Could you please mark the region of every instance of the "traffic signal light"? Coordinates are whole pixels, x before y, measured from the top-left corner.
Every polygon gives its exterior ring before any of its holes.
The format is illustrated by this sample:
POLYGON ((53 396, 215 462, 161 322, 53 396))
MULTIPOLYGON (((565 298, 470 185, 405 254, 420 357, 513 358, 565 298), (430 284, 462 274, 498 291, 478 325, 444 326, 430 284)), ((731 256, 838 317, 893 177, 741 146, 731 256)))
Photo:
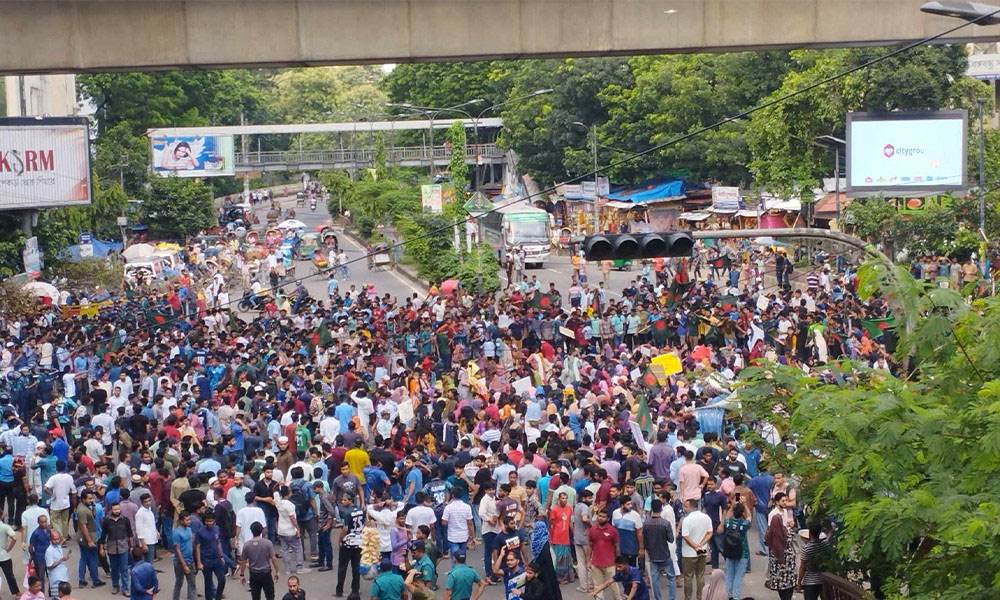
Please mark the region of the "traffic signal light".
POLYGON ((676 232, 672 231, 635 234, 602 234, 587 236, 583 242, 584 258, 589 261, 613 260, 617 259, 628 260, 662 257, 673 257, 690 256, 695 241, 689 232, 676 232))

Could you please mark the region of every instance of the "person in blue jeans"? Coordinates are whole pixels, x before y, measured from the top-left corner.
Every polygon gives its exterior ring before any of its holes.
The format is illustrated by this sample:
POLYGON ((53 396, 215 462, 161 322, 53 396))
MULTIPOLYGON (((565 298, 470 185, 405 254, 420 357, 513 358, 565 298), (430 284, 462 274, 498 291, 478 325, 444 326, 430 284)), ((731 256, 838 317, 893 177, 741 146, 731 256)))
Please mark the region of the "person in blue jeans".
POLYGON ((97 520, 94 508, 95 504, 94 492, 86 489, 81 496, 81 502, 76 511, 77 521, 77 528, 79 535, 80 554, 78 573, 78 587, 86 587, 87 583, 85 579, 88 569, 91 577, 92 583, 95 588, 105 585, 99 578, 98 571, 98 551, 97 547, 98 537, 97 520))
POLYGON ((220 532, 213 512, 207 510, 202 517, 202 526, 193 532, 193 545, 196 570, 202 570, 205 586, 205 600, 222 600, 226 582, 226 566, 220 532))
POLYGON ((725 582, 728 598, 742 598, 742 583, 750 558, 750 554, 747 534, 751 525, 750 520, 745 518, 745 510, 743 504, 734 504, 725 512, 725 519, 718 525, 717 532, 722 538, 721 544, 725 562, 725 582), (740 541, 740 550, 737 558, 735 548, 727 548, 727 538, 739 536, 740 541))
POLYGON ((766 463, 760 462, 758 466, 759 474, 751 479, 746 486, 754 493, 755 501, 755 509, 759 542, 757 553, 763 557, 767 554, 766 550, 765 535, 768 525, 767 521, 768 509, 774 484, 774 477, 767 472, 768 468, 766 463))

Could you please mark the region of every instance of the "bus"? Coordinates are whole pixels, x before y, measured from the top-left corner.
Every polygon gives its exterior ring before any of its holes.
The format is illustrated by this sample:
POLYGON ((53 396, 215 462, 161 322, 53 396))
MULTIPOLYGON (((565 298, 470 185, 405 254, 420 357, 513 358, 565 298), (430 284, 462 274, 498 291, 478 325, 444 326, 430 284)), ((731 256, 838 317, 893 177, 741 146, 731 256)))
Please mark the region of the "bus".
POLYGON ((550 218, 548 213, 544 210, 518 203, 505 206, 501 206, 486 214, 483 218, 484 241, 497 251, 501 265, 506 266, 506 255, 508 251, 519 251, 523 249, 525 254, 525 266, 535 266, 544 267, 550 256, 550 218))

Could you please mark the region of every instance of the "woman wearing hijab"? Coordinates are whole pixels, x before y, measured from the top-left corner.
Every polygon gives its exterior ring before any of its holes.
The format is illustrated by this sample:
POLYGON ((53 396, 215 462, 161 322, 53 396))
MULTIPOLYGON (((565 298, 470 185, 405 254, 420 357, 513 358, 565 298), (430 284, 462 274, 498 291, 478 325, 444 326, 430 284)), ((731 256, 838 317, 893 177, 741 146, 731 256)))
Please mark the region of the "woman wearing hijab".
POLYGON ((725 582, 725 573, 722 569, 716 568, 711 573, 706 584, 703 589, 702 600, 728 600, 725 582))
POLYGON ((787 526, 784 515, 785 509, 791 508, 791 502, 784 493, 777 493, 773 499, 774 503, 779 510, 772 512, 770 522, 765 537, 765 543, 768 549, 768 569, 764 587, 778 592, 780 600, 791 600, 796 582, 797 574, 797 559, 792 530, 787 526))

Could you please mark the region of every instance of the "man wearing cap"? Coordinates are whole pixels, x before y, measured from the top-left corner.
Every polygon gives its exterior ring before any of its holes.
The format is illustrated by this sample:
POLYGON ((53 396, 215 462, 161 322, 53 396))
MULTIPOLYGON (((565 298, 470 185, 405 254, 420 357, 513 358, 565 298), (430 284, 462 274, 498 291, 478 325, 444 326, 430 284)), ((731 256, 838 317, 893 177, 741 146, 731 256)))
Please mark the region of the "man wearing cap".
POLYGON ((407 595, 403 579, 398 573, 394 572, 391 558, 383 557, 378 566, 379 574, 372 584, 371 591, 371 600, 406 600, 407 595))
POLYGON ((447 578, 444 600, 478 600, 485 587, 485 580, 471 567, 466 564, 466 554, 462 552, 452 552, 454 565, 447 578))
POLYGON ((433 561, 426 555, 426 540, 418 539, 410 542, 409 546, 413 559, 411 564, 411 568, 418 571, 421 575, 421 579, 429 585, 437 580, 437 576, 433 561))

